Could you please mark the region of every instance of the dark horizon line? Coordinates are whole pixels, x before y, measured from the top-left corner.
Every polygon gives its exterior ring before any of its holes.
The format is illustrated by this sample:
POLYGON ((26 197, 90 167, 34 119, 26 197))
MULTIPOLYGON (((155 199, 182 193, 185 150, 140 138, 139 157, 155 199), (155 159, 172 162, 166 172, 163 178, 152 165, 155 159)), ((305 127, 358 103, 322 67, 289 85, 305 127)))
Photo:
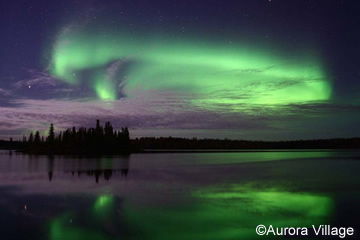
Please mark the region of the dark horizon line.
POLYGON ((99 119, 97 119, 95 128, 74 127, 60 132, 56 135, 53 123, 50 124, 48 136, 40 136, 39 131, 31 132, 28 138, 24 135, 22 140, 13 141, 11 137, 9 141, 0 141, 0 148, 5 149, 17 149, 29 153, 40 154, 108 154, 141 152, 145 149, 170 149, 174 150, 179 149, 257 149, 360 149, 360 137, 350 138, 312 139, 308 140, 280 140, 275 141, 261 140, 250 140, 238 139, 238 140, 211 138, 200 138, 194 137, 190 138, 172 137, 144 137, 131 139, 129 129, 126 127, 116 131, 108 120, 105 125, 101 125, 99 119))
MULTIPOLYGON (((156 140, 164 139, 183 140, 191 140, 204 141, 208 140, 213 141, 223 141, 244 142, 256 142, 271 143, 292 142, 296 142, 315 141, 321 141, 342 140, 355 140, 360 139, 360 135, 359 137, 343 137, 323 138, 301 139, 293 139, 271 140, 260 140, 242 139, 222 138, 216 138, 188 137, 158 136, 155 137, 151 136, 144 136, 140 137, 130 138, 131 141, 135 141, 148 139, 151 140, 151 139, 156 140)), ((11 136, 9 140, 4 139, 0 139, 0 142, 22 142, 21 138, 17 139, 13 139, 11 136)))
POLYGON ((290 140, 292 139, 284 140, 285 139, 279 140, 258 140, 242 139, 222 138, 213 138, 185 137, 177 137, 169 136, 163 137, 165 136, 153 137, 145 137, 147 136, 143 137, 129 138, 133 141, 143 139, 173 139, 194 140, 205 140, 226 141, 233 141, 254 142, 289 142, 310 141, 317 141, 338 140, 353 140, 360 139, 360 136, 356 137, 344 137, 324 138, 302 139, 296 139, 290 140))

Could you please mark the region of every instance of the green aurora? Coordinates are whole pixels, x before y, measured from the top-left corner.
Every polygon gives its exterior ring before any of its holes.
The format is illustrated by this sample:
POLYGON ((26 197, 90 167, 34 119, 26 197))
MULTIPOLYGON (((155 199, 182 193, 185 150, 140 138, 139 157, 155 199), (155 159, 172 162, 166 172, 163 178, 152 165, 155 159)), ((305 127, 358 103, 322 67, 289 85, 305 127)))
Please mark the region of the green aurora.
MULTIPOLYGON (((234 185, 229 188, 222 186, 218 188, 214 187, 205 188, 199 191, 195 191, 192 195, 196 202, 192 205, 169 209, 164 207, 146 209, 126 208, 127 221, 139 229, 139 238, 160 239, 169 239, 178 240, 187 239, 191 240, 200 239, 252 239, 257 238, 261 239, 264 236, 256 236, 255 229, 260 223, 266 226, 272 225, 275 227, 311 227, 312 224, 322 224, 327 221, 333 209, 333 201, 330 197, 323 195, 318 195, 310 193, 290 192, 276 188, 260 190, 247 186, 239 185, 234 185)), ((272 238, 270 235, 266 238, 272 238)))
MULTIPOLYGON (((313 224, 323 224, 331 216, 334 205, 333 201, 330 197, 323 195, 316 195, 311 193, 289 192, 285 190, 274 188, 258 190, 250 185, 213 186, 197 190, 191 194, 192 204, 181 205, 174 208, 162 207, 156 207, 140 208, 127 204, 122 208, 121 215, 127 230, 122 234, 122 239, 172 239, 177 240, 190 239, 251 239, 259 237, 255 233, 254 229, 259 223, 259 217, 261 217, 261 224, 282 227, 290 226, 297 227, 309 227, 313 224)), ((113 219, 119 214, 115 196, 107 194, 97 196, 88 218, 89 223, 95 223, 95 228, 80 227, 73 223, 69 222, 69 219, 77 219, 77 214, 68 212, 54 218, 50 223, 50 240, 57 240, 73 239, 82 240, 92 240, 115 239, 112 235, 101 231, 103 225, 117 220, 113 219)))
POLYGON ((83 228, 75 226, 75 228, 69 221, 69 219, 76 217, 75 215, 68 213, 66 213, 53 219, 50 223, 50 235, 49 239, 52 240, 70 240, 74 239, 81 240, 102 240, 111 239, 99 231, 93 230, 94 229, 83 228))
POLYGON ((78 32, 70 31, 59 35, 53 49, 52 56, 51 74, 55 77, 72 85, 85 84, 93 88, 100 100, 115 100, 119 98, 119 93, 128 97, 134 97, 140 92, 152 91, 173 92, 189 96, 192 105, 208 109, 213 106, 226 104, 231 112, 241 110, 241 105, 251 104, 262 105, 275 105, 304 103, 326 101, 331 98, 332 87, 320 59, 313 54, 299 54, 294 57, 285 56, 273 49, 261 47, 259 45, 239 44, 224 45, 219 43, 196 40, 174 40, 164 37, 126 37, 128 34, 95 34, 82 31, 78 32))
MULTIPOLYGON (((51 240, 70 240, 74 239, 81 240, 96 240, 115 239, 109 236, 102 231, 95 227, 91 228, 80 227, 75 225, 72 221, 72 219, 76 220, 79 216, 75 213, 67 212, 63 214, 52 219, 50 223, 50 230, 49 232, 51 240)), ((112 195, 108 195, 104 194, 97 197, 90 212, 92 214, 88 217, 89 222, 94 222, 97 227, 102 225, 106 222, 108 218, 114 214, 115 208, 115 197, 112 195)))
POLYGON ((110 214, 113 210, 114 206, 115 197, 111 195, 100 195, 97 199, 94 205, 93 209, 95 214, 100 217, 105 217, 110 214))

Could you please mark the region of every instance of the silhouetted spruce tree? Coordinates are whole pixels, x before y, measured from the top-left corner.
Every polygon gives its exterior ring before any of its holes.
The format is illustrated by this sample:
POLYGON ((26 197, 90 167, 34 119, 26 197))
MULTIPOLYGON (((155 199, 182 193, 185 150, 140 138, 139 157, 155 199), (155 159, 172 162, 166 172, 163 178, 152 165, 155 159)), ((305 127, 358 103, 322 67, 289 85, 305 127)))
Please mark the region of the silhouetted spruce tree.
POLYGON ((126 140, 129 140, 130 138, 130 136, 128 128, 126 127, 124 130, 124 135, 126 140))
POLYGON ((62 141, 62 132, 61 130, 57 138, 57 142, 61 143, 62 141))
POLYGON ((124 147, 125 149, 129 149, 130 147, 130 136, 128 128, 126 127, 124 130, 124 147))
POLYGON ((49 132, 47 140, 49 143, 54 143, 55 139, 55 135, 53 123, 51 123, 49 128, 49 132))
POLYGON ((50 124, 49 133, 45 142, 44 140, 44 136, 40 136, 39 131, 36 131, 35 136, 31 132, 28 141, 28 148, 30 152, 37 153, 45 153, 49 154, 53 153, 68 154, 80 154, 84 153, 89 154, 117 153, 124 152, 130 152, 130 137, 128 128, 122 128, 121 131, 114 131, 112 124, 108 120, 103 127, 98 120, 96 120, 96 128, 88 128, 81 127, 77 129, 74 127, 68 129, 56 135, 53 124, 50 124))
POLYGON ((34 139, 34 143, 38 144, 39 143, 41 142, 40 134, 39 131, 36 131, 34 139))
POLYGON ((28 139, 28 143, 33 143, 34 139, 33 133, 31 132, 28 139))

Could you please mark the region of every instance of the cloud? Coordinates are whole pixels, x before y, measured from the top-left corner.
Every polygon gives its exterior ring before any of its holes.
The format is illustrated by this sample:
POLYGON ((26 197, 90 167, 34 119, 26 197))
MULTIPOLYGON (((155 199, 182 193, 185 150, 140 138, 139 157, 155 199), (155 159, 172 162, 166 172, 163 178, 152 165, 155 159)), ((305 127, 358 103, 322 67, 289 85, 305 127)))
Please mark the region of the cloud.
POLYGON ((28 69, 28 73, 30 74, 30 78, 28 79, 19 81, 13 84, 13 85, 15 89, 24 88, 28 88, 29 86, 48 87, 55 87, 60 85, 60 82, 55 79, 50 75, 47 72, 39 71, 35 69, 28 69))
POLYGON ((0 88, 0 96, 6 96, 4 97, 12 95, 12 91, 11 90, 7 90, 2 88, 0 88))
POLYGON ((237 113, 232 113, 216 112, 195 108, 172 94, 158 93, 154 93, 142 95, 136 98, 125 98, 114 101, 106 102, 92 99, 64 100, 18 99, 12 101, 17 107, 0 107, 1 114, 0 121, 0 131, 7 129, 15 130, 24 129, 45 131, 48 127, 48 123, 52 122, 56 125, 58 129, 63 129, 73 126, 84 126, 88 127, 93 126, 96 119, 100 119, 104 121, 110 120, 116 129, 126 126, 136 130, 147 129, 181 129, 220 129, 243 128, 266 128, 266 124, 261 117, 257 117, 256 122, 253 117, 237 113))
POLYGON ((166 92, 151 90, 145 92, 139 91, 135 97, 123 98, 113 101, 104 101, 91 98, 63 99, 20 99, 12 100, 13 107, 0 107, 0 132, 8 131, 19 132, 20 137, 29 130, 39 130, 45 133, 50 122, 54 123, 58 130, 76 126, 93 127, 96 119, 104 121, 111 121, 116 129, 126 126, 130 127, 133 136, 161 136, 185 136, 243 138, 247 136, 258 136, 262 139, 268 138, 274 138, 298 131, 298 135, 291 136, 302 136, 304 125, 313 135, 337 122, 319 124, 312 122, 317 119, 322 119, 338 117, 348 113, 354 115, 360 112, 360 106, 315 103, 309 104, 291 104, 264 108, 257 104, 239 104, 235 112, 232 103, 213 104, 211 108, 198 106, 192 102, 194 96, 181 94, 177 92, 166 92))

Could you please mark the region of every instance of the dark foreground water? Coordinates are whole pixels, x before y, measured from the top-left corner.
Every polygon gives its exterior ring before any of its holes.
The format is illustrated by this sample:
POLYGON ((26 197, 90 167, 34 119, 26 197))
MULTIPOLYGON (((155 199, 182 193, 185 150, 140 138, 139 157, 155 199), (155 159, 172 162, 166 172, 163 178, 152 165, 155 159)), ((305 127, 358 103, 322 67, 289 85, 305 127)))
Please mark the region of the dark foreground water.
POLYGON ((0 157, 0 239, 94 240, 111 239, 203 240, 214 239, 270 239, 270 236, 256 236, 255 227, 260 224, 281 227, 309 227, 313 225, 328 224, 339 227, 347 226, 358 227, 360 220, 360 153, 348 151, 344 152, 266 152, 229 153, 181 153, 135 154, 128 157, 80 158, 16 155, 2 150, 0 157))

